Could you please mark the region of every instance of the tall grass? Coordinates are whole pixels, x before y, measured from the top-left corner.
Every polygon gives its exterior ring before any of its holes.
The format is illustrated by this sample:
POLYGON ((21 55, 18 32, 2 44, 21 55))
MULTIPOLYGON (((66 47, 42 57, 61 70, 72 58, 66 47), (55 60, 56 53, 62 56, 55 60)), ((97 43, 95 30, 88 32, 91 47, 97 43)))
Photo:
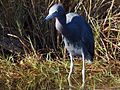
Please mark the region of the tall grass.
MULTIPOLYGON (((68 89, 68 85, 67 78, 69 71, 69 59, 67 53, 63 47, 64 46, 60 35, 56 31, 54 27, 54 22, 49 22, 47 23, 43 21, 48 12, 49 7, 53 4, 57 2, 61 2, 64 6, 67 12, 71 11, 76 12, 85 17, 90 24, 93 30, 95 41, 95 52, 94 63, 90 65, 86 63, 86 77, 85 90, 94 90, 98 89, 103 90, 119 90, 120 88, 120 30, 120 4, 119 0, 72 0, 74 1, 66 0, 47 0, 43 1, 35 0, 10 0, 4 1, 6 0, 0 0, 0 27, 1 31, 0 40, 0 47, 1 51, 0 62, 0 90, 29 90, 27 89, 34 90, 56 90, 60 89, 64 90, 68 89)), ((72 90, 79 90, 82 82, 81 76, 82 62, 81 60, 75 59, 74 63, 75 63, 74 73, 72 75, 72 84, 76 87, 72 90)))

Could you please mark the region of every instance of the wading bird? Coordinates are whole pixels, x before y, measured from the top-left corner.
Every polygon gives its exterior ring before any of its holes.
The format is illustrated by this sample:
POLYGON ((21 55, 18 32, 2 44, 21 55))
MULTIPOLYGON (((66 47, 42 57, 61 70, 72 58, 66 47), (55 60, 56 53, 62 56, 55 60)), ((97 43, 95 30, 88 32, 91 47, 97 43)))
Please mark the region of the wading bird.
POLYGON ((49 13, 45 19, 48 20, 55 18, 56 21, 55 24, 56 29, 60 32, 63 38, 64 44, 65 44, 65 48, 66 48, 69 54, 70 58, 70 71, 68 77, 68 82, 70 87, 72 87, 72 85, 70 79, 71 75, 73 71, 74 64, 73 61, 73 57, 76 56, 82 57, 83 62, 82 73, 82 87, 84 87, 85 81, 85 61, 90 62, 90 63, 93 62, 94 50, 94 39, 91 27, 90 26, 85 19, 81 16, 75 13, 71 13, 65 14, 65 11, 63 6, 61 5, 63 4, 55 4, 49 9, 49 13))

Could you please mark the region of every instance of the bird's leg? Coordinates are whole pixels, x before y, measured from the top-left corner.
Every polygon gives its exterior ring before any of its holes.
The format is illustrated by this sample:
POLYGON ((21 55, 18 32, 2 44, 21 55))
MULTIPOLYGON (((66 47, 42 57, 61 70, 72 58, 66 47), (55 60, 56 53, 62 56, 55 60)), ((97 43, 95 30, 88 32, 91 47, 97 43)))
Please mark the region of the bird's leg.
POLYGON ((83 61, 82 74, 82 89, 84 89, 85 81, 85 63, 83 49, 82 52, 82 57, 83 61))
POLYGON ((72 87, 72 86, 70 78, 73 71, 74 64, 73 63, 73 58, 71 54, 70 55, 70 69, 68 77, 68 82, 70 87, 72 87))

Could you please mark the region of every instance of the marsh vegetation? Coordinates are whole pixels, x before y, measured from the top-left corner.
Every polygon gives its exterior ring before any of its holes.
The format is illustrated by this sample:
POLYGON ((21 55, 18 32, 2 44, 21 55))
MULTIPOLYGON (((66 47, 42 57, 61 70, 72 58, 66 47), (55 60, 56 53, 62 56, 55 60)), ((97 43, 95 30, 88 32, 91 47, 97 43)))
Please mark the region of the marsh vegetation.
MULTIPOLYGON (((71 0, 73 1, 67 0, 9 0, 0 0, 0 59, 0 90, 68 90, 68 85, 67 78, 69 71, 69 67, 70 63, 68 55, 65 49, 64 50, 64 45, 60 35, 55 29, 54 25, 54 21, 48 22, 44 22, 44 19, 48 12, 49 7, 55 3, 61 2, 64 5, 66 12, 76 12, 85 17, 90 24, 93 30, 95 41, 95 55, 93 64, 86 64, 86 77, 85 90, 120 90, 120 1, 118 0, 71 0)), ((76 87, 72 90, 79 90, 82 82, 81 76, 82 66, 82 62, 79 58, 75 58, 75 65, 74 72, 72 75, 72 84, 76 87)))

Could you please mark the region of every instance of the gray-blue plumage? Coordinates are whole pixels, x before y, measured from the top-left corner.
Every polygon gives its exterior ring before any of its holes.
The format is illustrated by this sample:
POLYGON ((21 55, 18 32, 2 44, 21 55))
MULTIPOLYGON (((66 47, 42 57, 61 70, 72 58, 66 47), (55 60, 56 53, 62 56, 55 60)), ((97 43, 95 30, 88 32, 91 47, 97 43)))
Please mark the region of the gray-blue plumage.
POLYGON ((75 56, 77 55, 78 56, 80 55, 81 57, 81 48, 83 48, 84 56, 85 54, 85 59, 92 61, 93 61, 94 51, 94 41, 92 31, 90 26, 89 25, 82 16, 79 16, 78 14, 72 13, 70 13, 66 15, 67 20, 66 23, 67 27, 66 28, 68 29, 65 29, 67 33, 68 34, 66 34, 63 36, 65 40, 64 39, 65 45, 65 46, 68 50, 70 54, 72 51, 72 55, 75 56), (73 46, 73 50, 71 51, 69 50, 69 46, 73 46), (66 43, 67 41, 69 44, 69 45, 66 43))
MULTIPOLYGON (((70 55, 71 62, 71 66, 69 75, 68 77, 69 85, 71 85, 70 80, 69 81, 73 68, 73 61, 72 57, 77 56, 79 56, 83 58, 83 62, 84 60, 84 59, 90 62, 94 61, 93 60, 94 54, 94 40, 92 30, 90 26, 85 19, 81 16, 75 13, 71 13, 65 14, 65 12, 63 6, 60 4, 55 4, 49 9, 49 13, 47 17, 46 16, 46 20, 47 20, 55 18, 56 20, 55 26, 58 31, 62 34, 65 45, 65 47, 68 51, 70 55)), ((84 80, 83 78, 83 82, 84 84, 84 80)), ((83 74, 85 73, 84 71, 83 74)))

